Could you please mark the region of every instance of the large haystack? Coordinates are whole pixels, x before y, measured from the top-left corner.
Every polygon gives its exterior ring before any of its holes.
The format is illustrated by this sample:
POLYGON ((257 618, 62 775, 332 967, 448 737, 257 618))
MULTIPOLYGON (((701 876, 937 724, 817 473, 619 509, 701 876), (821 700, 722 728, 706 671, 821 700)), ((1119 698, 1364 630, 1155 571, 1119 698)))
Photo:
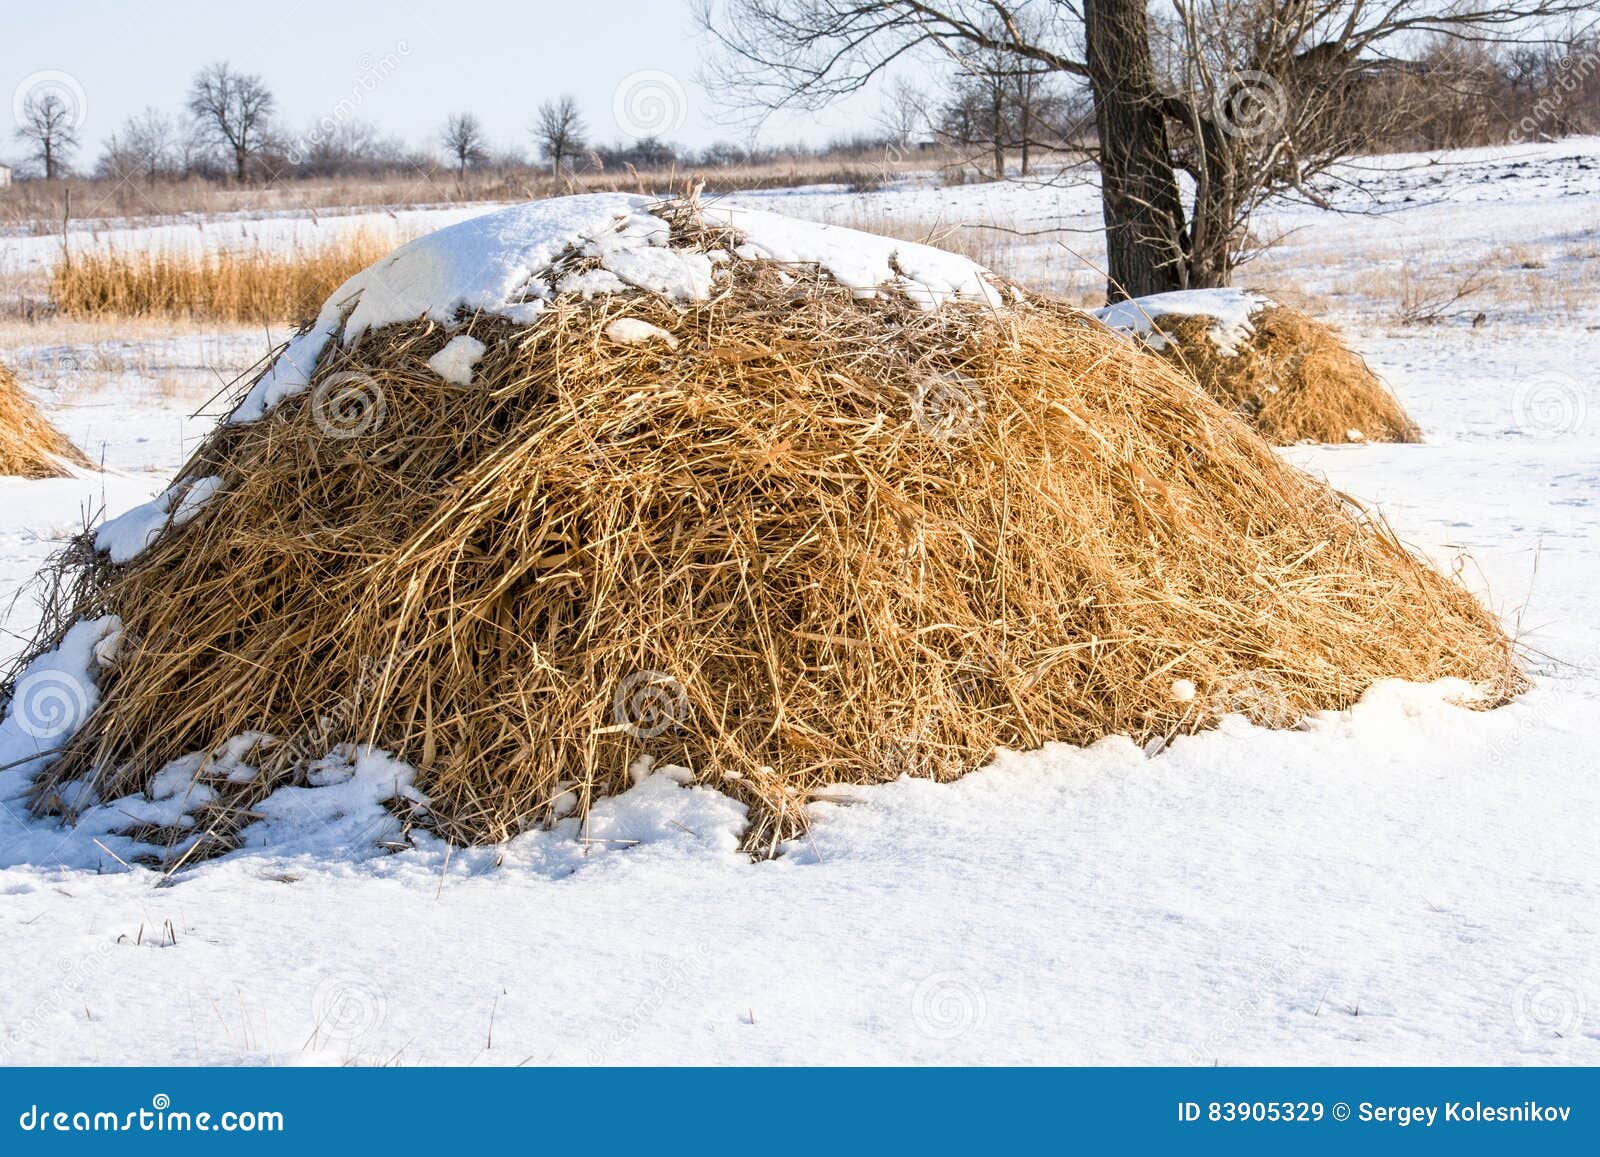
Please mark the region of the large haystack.
POLYGON ((1114 328, 1139 335, 1146 344, 1189 372, 1218 402, 1240 414, 1272 444, 1421 441, 1421 432, 1377 376, 1331 327, 1252 292, 1224 289, 1159 294, 1118 303, 1095 314, 1114 328))
POLYGON ((412 764, 429 803, 419 820, 451 837, 494 841, 625 788, 646 754, 752 804, 754 847, 797 829, 806 800, 827 784, 962 774, 997 749, 1129 733, 1143 740, 1201 728, 1238 709, 1275 725, 1350 703, 1377 678, 1461 676, 1502 697, 1517 683, 1507 639, 1485 609, 1321 484, 1285 465, 1249 428, 1175 372, 1072 309, 1000 286, 962 259, 930 249, 763 215, 606 194, 521 206, 424 237, 350 282, 254 386, 159 500, 83 539, 65 566, 40 655, 83 619, 99 624, 75 642, 96 688, 32 793, 37 808, 55 807, 66 781, 91 780, 101 800, 147 788, 169 760, 216 750, 195 772, 219 803, 199 821, 222 847, 233 816, 282 784, 326 775, 325 753, 345 742, 375 744, 412 764))
POLYGON ((21 389, 14 375, 4 363, 0 363, 0 475, 33 478, 67 477, 77 468, 92 468, 93 464, 70 440, 50 423, 21 389))

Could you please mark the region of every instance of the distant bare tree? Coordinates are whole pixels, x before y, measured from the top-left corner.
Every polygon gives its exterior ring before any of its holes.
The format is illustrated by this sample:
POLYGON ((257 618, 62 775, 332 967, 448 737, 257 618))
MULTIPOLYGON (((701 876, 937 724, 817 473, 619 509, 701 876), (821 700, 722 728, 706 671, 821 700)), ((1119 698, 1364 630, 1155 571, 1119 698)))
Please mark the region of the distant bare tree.
POLYGON ((13 135, 31 146, 32 156, 39 164, 47 181, 58 179, 67 172, 71 156, 78 146, 77 112, 61 93, 48 90, 27 96, 22 105, 20 124, 13 135))
POLYGON ((441 134, 441 140, 448 155, 456 161, 458 176, 464 176, 467 167, 481 162, 488 157, 487 141, 478 118, 469 111, 450 115, 441 134))
POLYGON ((917 56, 999 53, 1038 65, 1042 73, 1087 85, 1093 100, 1107 254, 1108 294, 1114 297, 1226 284, 1236 263, 1249 254, 1251 214, 1268 198, 1285 192, 1317 200, 1311 180, 1374 137, 1342 110, 1375 76, 1400 67, 1433 35, 1480 43, 1552 43, 1558 20, 1594 20, 1595 0, 1204 0, 1172 0, 1152 21, 1149 0, 698 0, 698 22, 722 49, 708 79, 722 98, 754 109, 815 108, 858 91, 879 75, 917 56))
POLYGON ((538 109, 536 121, 531 131, 542 157, 550 161, 553 174, 559 174, 565 161, 578 156, 585 147, 586 127, 574 98, 569 95, 563 95, 556 100, 543 102, 538 109))
POLYGON ((206 129, 191 115, 183 115, 175 126, 174 149, 179 175, 187 179, 209 169, 210 146, 206 129))
POLYGON ((892 143, 904 150, 916 145, 918 137, 929 130, 928 98, 915 84, 900 76, 890 84, 877 120, 892 143))
POLYGON ((124 167, 133 175, 152 181, 170 172, 173 167, 177 130, 171 117, 152 106, 147 106, 143 112, 126 120, 118 136, 114 136, 108 145, 107 154, 122 156, 124 167))
POLYGON ((197 123, 213 142, 231 152, 235 178, 243 183, 248 177, 250 164, 267 142, 276 99, 259 76, 237 72, 226 62, 217 62, 201 70, 193 80, 187 106, 197 123))

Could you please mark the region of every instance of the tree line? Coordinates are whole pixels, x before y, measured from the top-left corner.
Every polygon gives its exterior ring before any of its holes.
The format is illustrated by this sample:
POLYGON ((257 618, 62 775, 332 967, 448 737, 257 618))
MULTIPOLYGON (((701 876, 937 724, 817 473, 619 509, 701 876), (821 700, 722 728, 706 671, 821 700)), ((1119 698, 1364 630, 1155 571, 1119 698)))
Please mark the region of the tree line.
MULTIPOLYGON (((526 153, 495 148, 480 119, 469 110, 447 114, 434 139, 418 148, 357 117, 329 117, 297 135, 280 123, 278 100, 265 79, 219 61, 201 69, 192 80, 186 101, 174 113, 151 106, 128 118, 105 139, 95 160, 80 170, 81 135, 70 96, 49 88, 23 99, 15 138, 24 153, 29 175, 53 181, 81 173, 114 180, 201 180, 252 182, 311 177, 372 176, 405 171, 430 171, 442 160, 454 170, 520 168, 530 163, 526 153)), ((593 137, 574 97, 564 94, 539 104, 525 129, 533 157, 556 173, 754 165, 863 147, 860 141, 764 148, 723 141, 695 151, 650 135, 628 142, 602 143, 593 137)))
MULTIPOLYGON (((1094 95, 1086 78, 1006 43, 1000 26, 1008 21, 1022 40, 1043 39, 1045 10, 1061 6, 1031 1, 991 6, 988 26, 980 22, 971 40, 940 41, 947 69, 918 85, 900 76, 887 84, 874 130, 821 143, 766 148, 722 142, 694 151, 654 137, 607 145, 595 142, 575 98, 565 94, 539 104, 526 128, 534 158, 555 173, 751 166, 787 160, 943 149, 967 169, 993 179, 1033 173, 1042 159, 1095 155, 1099 138, 1094 95)), ((448 114, 431 148, 417 148, 357 117, 328 118, 301 135, 290 134, 278 121, 276 97, 263 78, 218 61, 195 74, 184 106, 174 114, 151 106, 127 119, 104 142, 88 173, 111 180, 259 180, 378 175, 432 169, 441 159, 461 177, 470 169, 509 170, 528 165, 527 155, 495 148, 479 118, 469 110, 448 114)), ((1528 44, 1435 35, 1390 67, 1353 69, 1339 93, 1345 135, 1372 152, 1465 147, 1600 131, 1600 38, 1571 35, 1528 44)), ((16 133, 34 175, 55 180, 75 173, 81 144, 74 109, 63 94, 50 89, 24 100, 16 133)), ((1181 89, 1188 65, 1182 20, 1155 18, 1147 34, 1165 84, 1181 89)), ((893 15, 906 4, 868 4, 893 15)))

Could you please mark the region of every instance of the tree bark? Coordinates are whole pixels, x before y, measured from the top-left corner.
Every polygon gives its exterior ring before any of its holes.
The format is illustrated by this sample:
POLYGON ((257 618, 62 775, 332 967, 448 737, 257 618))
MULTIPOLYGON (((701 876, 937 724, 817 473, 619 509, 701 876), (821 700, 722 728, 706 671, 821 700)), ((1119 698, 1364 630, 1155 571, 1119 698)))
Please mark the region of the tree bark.
POLYGON ((1150 48, 1145 0, 1085 0, 1086 61, 1095 108, 1101 158, 1102 203, 1108 258, 1108 301, 1185 288, 1188 284, 1188 233, 1150 48))
POLYGON ((1187 288, 1213 288, 1227 285, 1230 279, 1237 208, 1237 156, 1233 143, 1219 125, 1209 117, 1191 118, 1200 143, 1189 243, 1187 288))
POLYGON ((995 181, 1005 181, 1004 80, 991 78, 990 134, 995 181))
POLYGON ((1020 161, 1020 176, 1027 177, 1030 172, 1030 147, 1032 127, 1033 80, 1026 76, 1019 79, 1018 92, 1019 101, 1018 105, 1020 161))

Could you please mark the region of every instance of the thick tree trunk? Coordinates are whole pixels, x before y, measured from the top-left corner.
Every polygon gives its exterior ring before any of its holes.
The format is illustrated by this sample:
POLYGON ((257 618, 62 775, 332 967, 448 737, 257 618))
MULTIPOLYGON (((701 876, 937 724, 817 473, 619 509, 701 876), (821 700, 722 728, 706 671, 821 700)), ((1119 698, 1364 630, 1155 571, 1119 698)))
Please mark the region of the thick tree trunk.
POLYGON ((1086 52, 1099 139, 1102 198, 1108 257, 1108 301, 1179 289, 1188 286, 1188 234, 1151 55, 1145 0, 1085 0, 1086 52))

